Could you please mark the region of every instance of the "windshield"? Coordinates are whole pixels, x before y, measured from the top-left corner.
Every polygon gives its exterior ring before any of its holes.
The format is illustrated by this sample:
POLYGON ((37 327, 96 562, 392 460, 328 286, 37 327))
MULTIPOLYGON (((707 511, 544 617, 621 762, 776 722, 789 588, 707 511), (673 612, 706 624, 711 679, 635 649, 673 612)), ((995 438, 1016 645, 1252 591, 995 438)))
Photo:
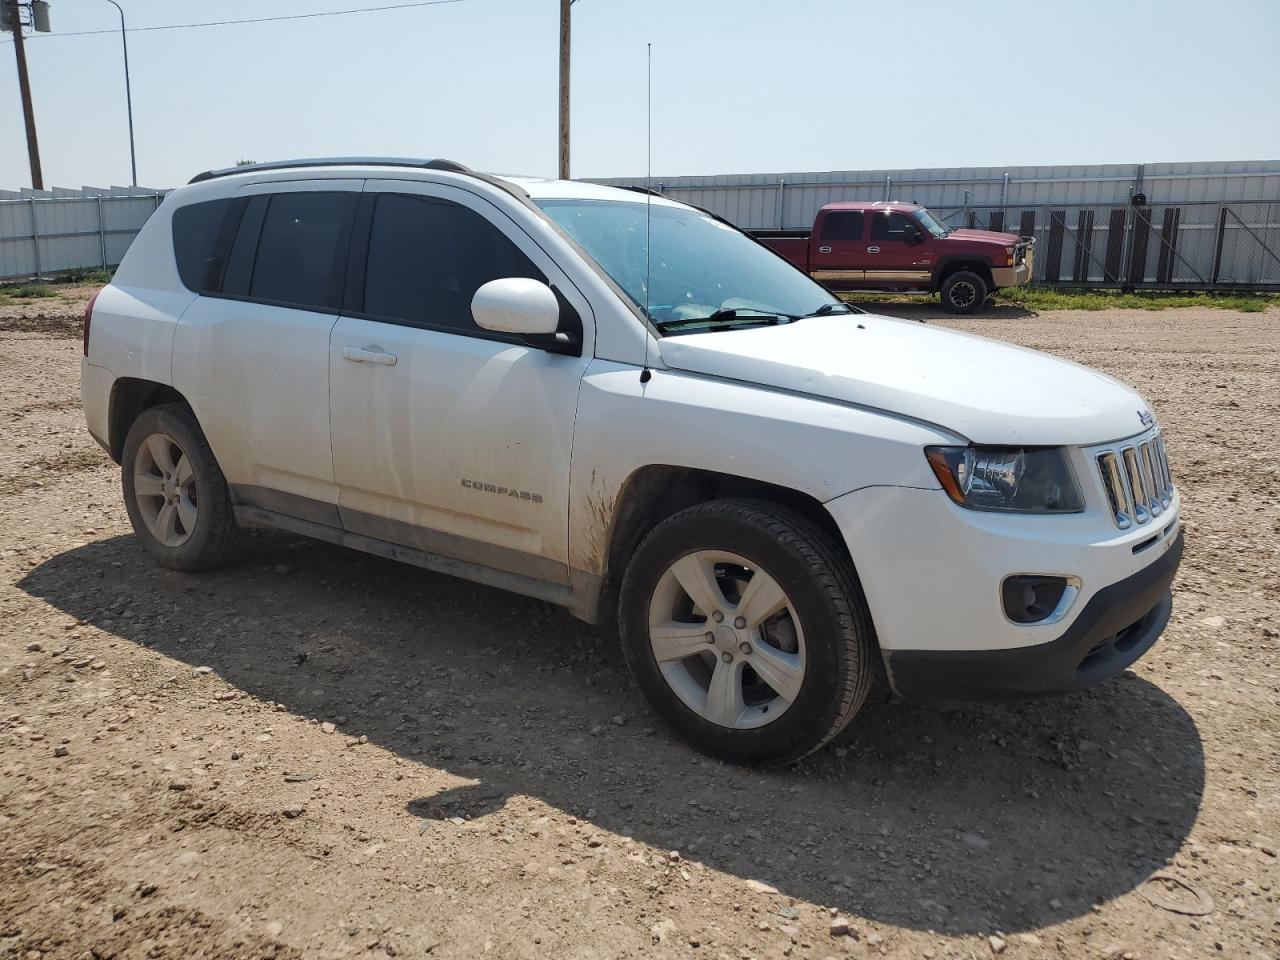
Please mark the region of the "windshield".
POLYGON ((934 236, 940 238, 947 236, 951 231, 932 215, 927 209, 919 208, 914 212, 921 225, 934 236))
POLYGON ((702 212, 689 208, 639 202, 549 199, 536 201, 543 211, 571 237, 627 295, 666 334, 702 332, 709 329, 783 322, 807 316, 848 311, 847 307, 797 269, 739 231, 702 212), (646 235, 653 246, 646 265, 646 235), (646 228, 646 209, 651 218, 646 228))

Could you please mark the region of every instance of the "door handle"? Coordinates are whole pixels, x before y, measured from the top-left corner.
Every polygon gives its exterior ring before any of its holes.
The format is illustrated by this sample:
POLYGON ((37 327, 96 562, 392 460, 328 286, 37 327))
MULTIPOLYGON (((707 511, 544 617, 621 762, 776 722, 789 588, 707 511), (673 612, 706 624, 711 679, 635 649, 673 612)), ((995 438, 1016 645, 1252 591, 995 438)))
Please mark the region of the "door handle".
POLYGON ((396 365, 398 359, 395 355, 384 352, 378 347, 374 346, 363 348, 347 346, 342 348, 342 355, 344 359, 354 362, 363 363, 372 363, 381 365, 392 366, 396 365))
POLYGON ((818 248, 818 252, 824 254, 828 254, 832 252, 832 248, 827 245, 823 245, 818 248))
POLYGON ((872 254, 879 253, 881 248, 877 245, 867 246, 867 253, 872 254))

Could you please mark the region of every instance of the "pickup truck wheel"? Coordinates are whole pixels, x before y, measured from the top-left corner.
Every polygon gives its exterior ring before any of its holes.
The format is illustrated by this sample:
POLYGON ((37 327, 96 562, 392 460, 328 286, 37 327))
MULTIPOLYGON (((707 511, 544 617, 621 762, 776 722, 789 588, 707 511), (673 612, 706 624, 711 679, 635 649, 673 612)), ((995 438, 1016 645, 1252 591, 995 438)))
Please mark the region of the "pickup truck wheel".
POLYGON ((196 571, 220 565, 230 559, 244 543, 247 535, 236 523, 225 479, 192 412, 182 404, 167 404, 147 409, 134 421, 126 438, 121 459, 124 500, 131 524, 144 549, 163 566, 184 571, 196 571))
POLYGON ((630 669, 652 707, 684 737, 705 752, 737 763, 783 763, 798 760, 838 735, 868 697, 876 648, 868 610, 852 570, 823 532, 799 514, 765 501, 722 500, 691 507, 663 521, 643 541, 626 569, 619 602, 620 636, 630 669))
POLYGON ((954 314, 967 314, 975 312, 986 302, 988 291, 987 286, 982 277, 971 271, 957 271, 944 280, 941 289, 941 297, 944 308, 954 314))

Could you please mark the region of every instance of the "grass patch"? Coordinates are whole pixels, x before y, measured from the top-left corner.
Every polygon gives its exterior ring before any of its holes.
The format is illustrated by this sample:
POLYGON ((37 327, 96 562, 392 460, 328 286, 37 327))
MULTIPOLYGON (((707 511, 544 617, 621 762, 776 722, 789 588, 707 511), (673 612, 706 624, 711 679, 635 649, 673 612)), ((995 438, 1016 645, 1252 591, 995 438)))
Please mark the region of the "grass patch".
POLYGON ((58 276, 55 281, 61 283, 86 284, 98 284, 105 285, 112 280, 114 270, 97 268, 91 269, 86 268, 68 271, 58 276))
POLYGON ((1130 309, 1157 310, 1190 307, 1207 307, 1255 313, 1265 311, 1269 306, 1280 305, 1280 295, 1271 294, 1198 292, 1171 292, 1139 291, 1131 293, 1103 290, 1067 290, 1048 287, 1005 288, 996 293, 997 303, 1013 304, 1040 311, 1130 309))
POLYGON ((7 287, 0 287, 0 297, 6 300, 23 299, 50 298, 56 295, 55 291, 45 284, 21 284, 7 287))
MULTIPOLYGON (((1280 306, 1280 294, 1238 292, 1234 293, 1146 291, 1127 293, 1111 290, 1071 290, 1037 286, 1000 289, 994 302, 999 305, 1018 306, 1035 311, 1132 309, 1157 310, 1191 307, 1207 307, 1259 314, 1274 306, 1280 306)), ((939 304, 936 296, 922 293, 892 293, 857 292, 839 294, 840 298, 854 304, 897 303, 939 304)))

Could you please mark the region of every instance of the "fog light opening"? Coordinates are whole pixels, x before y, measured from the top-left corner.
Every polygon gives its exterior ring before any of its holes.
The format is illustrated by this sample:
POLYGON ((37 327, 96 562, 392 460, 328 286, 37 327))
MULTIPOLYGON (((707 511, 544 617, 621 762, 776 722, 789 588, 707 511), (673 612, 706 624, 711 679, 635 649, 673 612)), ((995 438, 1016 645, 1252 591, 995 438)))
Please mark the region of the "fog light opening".
POLYGON ((1080 582, 1077 578, 1069 576, 1023 574, 1007 577, 1002 583, 1001 596, 1004 613, 1011 622, 1018 624, 1049 624, 1061 619, 1070 607, 1079 590, 1080 582))

